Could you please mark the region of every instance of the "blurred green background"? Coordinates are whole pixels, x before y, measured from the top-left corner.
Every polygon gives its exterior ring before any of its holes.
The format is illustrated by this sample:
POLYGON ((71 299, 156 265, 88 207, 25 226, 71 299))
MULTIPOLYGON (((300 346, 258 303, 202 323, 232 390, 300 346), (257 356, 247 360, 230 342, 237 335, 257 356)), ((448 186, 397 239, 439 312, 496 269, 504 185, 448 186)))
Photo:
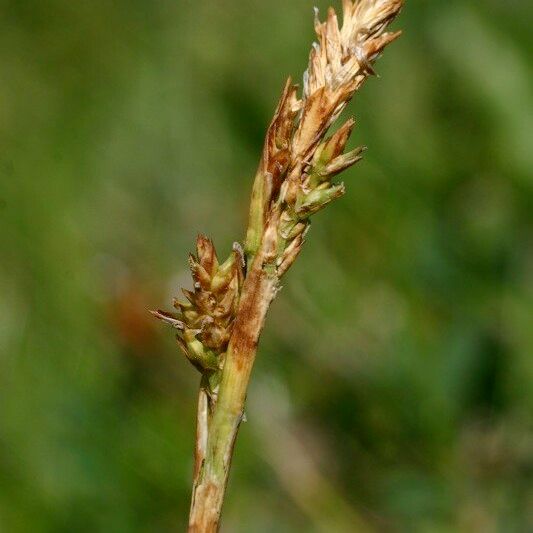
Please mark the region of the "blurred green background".
MULTIPOLYGON (((365 531, 434 532, 524 532, 533 526, 532 458, 533 334, 532 142, 531 2, 410 0, 395 27, 405 32, 376 65, 381 77, 370 80, 348 109, 358 120, 352 143, 370 146, 364 161, 345 174, 347 196, 316 216, 306 246, 269 315, 249 394, 248 421, 241 429, 224 514, 223 532, 365 531)), ((302 76, 312 38, 312 0, 153 0, 2 0, 0 4, 0 532, 167 532, 184 530, 189 502, 197 375, 178 350, 170 331, 147 315, 147 308, 167 307, 180 286, 190 286, 185 260, 198 231, 213 237, 221 256, 243 237, 249 194, 267 124, 287 75, 302 76)))

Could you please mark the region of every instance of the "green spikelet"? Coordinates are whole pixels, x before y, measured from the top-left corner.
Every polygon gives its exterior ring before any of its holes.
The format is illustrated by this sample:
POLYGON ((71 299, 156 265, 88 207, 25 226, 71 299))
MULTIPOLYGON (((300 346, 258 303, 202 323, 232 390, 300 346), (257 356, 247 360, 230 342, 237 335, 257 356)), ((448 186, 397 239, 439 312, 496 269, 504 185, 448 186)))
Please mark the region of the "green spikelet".
POLYGON ((201 234, 197 240, 197 255, 190 254, 189 263, 194 283, 194 291, 183 290, 186 302, 174 301, 175 312, 152 311, 153 315, 177 329, 178 343, 191 363, 202 373, 212 373, 220 370, 231 334, 244 277, 244 261, 241 249, 237 244, 226 261, 220 265, 212 241, 201 234))

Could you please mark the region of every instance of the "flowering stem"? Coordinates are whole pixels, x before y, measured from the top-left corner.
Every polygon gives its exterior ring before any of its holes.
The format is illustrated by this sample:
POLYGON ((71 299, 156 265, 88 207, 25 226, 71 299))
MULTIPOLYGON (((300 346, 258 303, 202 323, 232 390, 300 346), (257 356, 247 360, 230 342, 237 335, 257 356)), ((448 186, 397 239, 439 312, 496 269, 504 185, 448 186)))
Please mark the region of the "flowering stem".
POLYGON ((187 358, 202 374, 198 408, 194 479, 189 526, 189 532, 216 532, 219 526, 221 510, 237 433, 243 417, 246 394, 260 336, 268 309, 279 288, 279 280, 295 261, 303 246, 311 216, 344 194, 344 185, 333 182, 335 176, 361 159, 362 147, 346 152, 345 148, 355 122, 351 118, 328 138, 328 131, 355 93, 373 72, 373 64, 385 47, 399 36, 400 32, 390 33, 385 31, 402 7, 403 0, 343 0, 343 22, 341 28, 334 10, 330 7, 325 23, 315 18, 315 29, 319 42, 313 44, 304 78, 302 95, 298 97, 298 87, 288 80, 267 132, 262 155, 253 188, 249 221, 243 252, 237 243, 226 262, 220 263, 212 243, 207 237, 199 236, 197 240, 197 256, 190 255, 189 262, 194 282, 194 291, 184 291, 187 302, 174 301, 175 312, 153 311, 154 315, 177 330, 177 340, 187 358))

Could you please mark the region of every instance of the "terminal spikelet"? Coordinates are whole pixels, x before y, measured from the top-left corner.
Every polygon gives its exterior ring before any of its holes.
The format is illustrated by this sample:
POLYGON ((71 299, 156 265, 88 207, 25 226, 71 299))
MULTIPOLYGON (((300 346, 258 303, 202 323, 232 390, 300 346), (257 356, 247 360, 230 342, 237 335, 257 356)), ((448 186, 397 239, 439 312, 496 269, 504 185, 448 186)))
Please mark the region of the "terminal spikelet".
POLYGON ((328 10, 326 20, 322 23, 315 9, 315 28, 317 39, 310 52, 308 68, 304 74, 302 97, 298 98, 298 87, 288 80, 267 133, 262 158, 256 177, 252 198, 249 228, 245 248, 249 258, 254 256, 266 232, 266 225, 279 220, 277 240, 272 245, 277 251, 276 263, 279 277, 290 267, 302 247, 311 216, 335 199, 344 194, 344 185, 332 182, 335 176, 359 161, 365 148, 359 147, 345 152, 346 145, 355 123, 351 118, 327 139, 327 132, 356 92, 368 77, 375 74, 373 65, 385 47, 399 36, 402 32, 385 32, 386 28, 398 14, 403 4, 402 0, 344 0, 343 5, 343 21, 341 27, 333 7, 328 10))

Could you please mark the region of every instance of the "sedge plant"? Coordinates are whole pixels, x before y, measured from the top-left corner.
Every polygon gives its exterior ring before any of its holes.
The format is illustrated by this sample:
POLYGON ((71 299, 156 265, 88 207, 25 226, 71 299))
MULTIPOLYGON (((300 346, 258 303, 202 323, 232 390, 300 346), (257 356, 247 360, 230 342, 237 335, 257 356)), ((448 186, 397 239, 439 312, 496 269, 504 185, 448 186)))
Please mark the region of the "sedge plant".
POLYGON ((355 123, 351 117, 330 135, 327 134, 355 93, 374 72, 373 64, 386 46, 397 38, 401 33, 385 31, 402 8, 403 0, 343 0, 343 20, 340 26, 334 9, 330 8, 325 21, 321 22, 315 9, 315 28, 317 39, 310 52, 308 69, 304 73, 302 91, 288 78, 268 129, 252 192, 248 227, 243 245, 235 243, 229 257, 223 262, 219 261, 212 241, 203 235, 197 238, 196 254, 188 256, 194 287, 191 291, 183 290, 185 300, 174 300, 174 312, 152 311, 155 316, 175 328, 179 345, 187 358, 201 374, 198 403, 194 474, 189 524, 189 532, 214 532, 218 530, 237 432, 243 419, 247 389, 267 311, 280 288, 280 280, 297 258, 303 246, 313 215, 344 194, 344 185, 335 181, 337 175, 361 160, 364 147, 344 150, 355 123))

